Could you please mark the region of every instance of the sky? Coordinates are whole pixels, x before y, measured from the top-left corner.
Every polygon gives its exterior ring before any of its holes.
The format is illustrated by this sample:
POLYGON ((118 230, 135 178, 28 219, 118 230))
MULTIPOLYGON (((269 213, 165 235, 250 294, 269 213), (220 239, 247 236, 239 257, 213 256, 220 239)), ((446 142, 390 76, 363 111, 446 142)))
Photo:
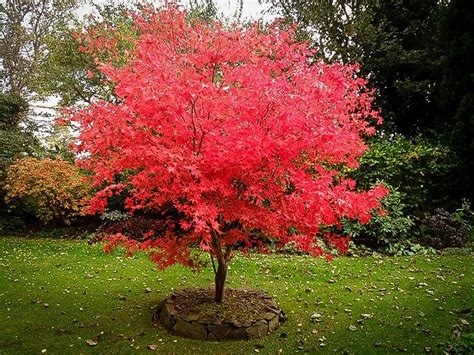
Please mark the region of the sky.
MULTIPOLYGON (((262 17, 265 19, 269 19, 272 17, 268 14, 264 15, 263 13, 268 9, 268 5, 260 4, 258 0, 243 0, 243 18, 249 18, 258 19, 262 17)), ((216 4, 220 11, 222 11, 225 15, 230 16, 234 13, 236 9, 238 4, 238 0, 214 0, 216 4)))
MULTIPOLYGON (((260 4, 258 0, 243 0, 243 4, 242 19, 250 19, 257 20, 257 19, 272 20, 274 16, 265 11, 269 8, 268 4, 260 4)), ((213 0, 219 11, 227 17, 232 17, 238 8, 239 0, 213 0)), ((82 5, 77 12, 79 16, 89 13, 93 8, 89 5, 82 5)), ((115 1, 125 3, 135 3, 140 1, 138 0, 113 0, 115 1)), ((163 4, 165 0, 147 0, 156 5, 163 4)), ((107 2, 107 0, 92 0, 96 4, 102 4, 107 2)), ((191 2, 188 0, 182 0, 179 2, 186 6, 191 2)))

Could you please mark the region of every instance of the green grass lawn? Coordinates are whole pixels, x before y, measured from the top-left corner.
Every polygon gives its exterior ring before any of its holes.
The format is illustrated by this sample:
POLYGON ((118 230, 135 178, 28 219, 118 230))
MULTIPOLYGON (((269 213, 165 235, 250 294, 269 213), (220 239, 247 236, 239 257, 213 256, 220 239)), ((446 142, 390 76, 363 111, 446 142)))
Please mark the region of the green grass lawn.
POLYGON ((359 354, 396 352, 423 353, 428 346, 434 353, 442 353, 458 328, 469 333, 469 324, 474 320, 470 309, 474 304, 472 256, 349 258, 339 258, 328 264, 323 260, 300 256, 266 255, 236 256, 228 276, 228 286, 262 289, 271 294, 288 315, 288 321, 275 333, 261 340, 213 343, 179 338, 151 325, 151 308, 176 289, 194 286, 211 285, 213 277, 210 267, 197 274, 177 266, 158 272, 145 255, 127 259, 119 252, 104 255, 100 245, 89 246, 85 242, 58 240, 37 240, 0 237, 0 354, 39 353, 45 348, 47 353, 123 353, 152 352, 147 345, 156 344, 158 353, 194 354, 203 353, 251 353, 342 352, 359 354), (87 339, 94 339, 98 344, 92 347, 86 344, 87 339))

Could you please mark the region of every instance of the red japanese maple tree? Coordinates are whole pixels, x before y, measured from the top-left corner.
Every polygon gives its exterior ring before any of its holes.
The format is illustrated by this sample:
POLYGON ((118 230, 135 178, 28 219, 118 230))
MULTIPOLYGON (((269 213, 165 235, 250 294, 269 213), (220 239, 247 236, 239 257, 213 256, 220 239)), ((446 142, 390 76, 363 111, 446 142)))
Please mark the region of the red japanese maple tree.
MULTIPOLYGON (((266 27, 258 25, 228 28, 215 22, 211 24, 188 20, 184 11, 169 7, 135 16, 136 36, 130 38, 135 49, 127 54, 127 65, 119 67, 102 62, 101 69, 116 86, 115 91, 120 99, 119 103, 97 102, 76 113, 72 119, 82 127, 77 150, 83 153, 82 165, 94 172, 95 185, 101 188, 91 202, 91 213, 103 211, 112 195, 127 191, 126 208, 132 213, 140 210, 163 211, 173 207, 180 219, 170 219, 165 232, 148 231, 140 241, 118 234, 110 241, 109 248, 121 242, 132 251, 149 250, 152 260, 161 268, 177 263, 189 266, 197 266, 191 250, 196 247, 211 254, 215 273, 215 302, 223 301, 227 267, 234 250, 265 249, 271 239, 277 248, 292 242, 293 247, 314 255, 332 257, 329 247, 345 252, 349 239, 334 233, 342 217, 368 222, 372 211, 380 207, 379 199, 387 193, 383 185, 366 192, 356 191, 354 181, 344 177, 343 169, 358 167, 358 159, 366 148, 362 136, 374 133, 373 123, 381 120, 379 114, 371 108, 372 99, 365 80, 357 77, 357 66, 324 63, 314 59, 314 52, 294 39, 294 29, 286 29, 278 22, 266 27)), ((96 52, 114 45, 96 36, 86 34, 86 50, 96 52)))

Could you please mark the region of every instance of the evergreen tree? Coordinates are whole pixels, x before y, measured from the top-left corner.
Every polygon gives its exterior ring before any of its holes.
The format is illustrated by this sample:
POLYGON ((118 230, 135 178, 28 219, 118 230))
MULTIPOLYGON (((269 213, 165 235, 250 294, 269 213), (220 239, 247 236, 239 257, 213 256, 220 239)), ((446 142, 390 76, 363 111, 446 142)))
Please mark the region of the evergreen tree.
POLYGON ((470 198, 472 202, 472 180, 474 168, 473 158, 474 150, 473 132, 474 126, 474 2, 467 0, 452 0, 446 9, 441 25, 440 46, 444 53, 441 61, 443 72, 438 102, 439 108, 437 115, 440 128, 440 132, 453 148, 458 157, 459 167, 457 173, 453 176, 455 180, 456 195, 470 198))
POLYGON ((22 98, 14 94, 7 94, 1 93, 0 96, 0 214, 5 213, 7 208, 4 202, 4 193, 3 188, 5 181, 8 168, 13 163, 19 158, 32 155, 40 149, 40 145, 36 137, 28 130, 20 126, 23 114, 27 111, 27 104, 22 98))

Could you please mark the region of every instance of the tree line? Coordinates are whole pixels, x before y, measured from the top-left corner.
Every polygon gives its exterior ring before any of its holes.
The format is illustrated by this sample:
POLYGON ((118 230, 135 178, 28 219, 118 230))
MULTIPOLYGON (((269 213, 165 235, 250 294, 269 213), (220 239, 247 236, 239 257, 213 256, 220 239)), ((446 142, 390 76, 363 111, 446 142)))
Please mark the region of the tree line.
MULTIPOLYGON (((468 205, 472 199, 474 86, 473 53, 474 4, 467 0, 438 1, 434 0, 398 1, 365 0, 337 1, 267 0, 271 12, 283 18, 288 26, 297 25, 299 38, 307 40, 316 51, 316 59, 329 63, 360 64, 358 76, 367 78, 369 87, 374 90, 375 104, 385 121, 376 136, 366 138, 370 148, 362 158, 359 169, 344 172, 357 181, 360 188, 366 189, 382 181, 393 192, 384 202, 388 215, 375 217, 369 225, 355 225, 348 222, 345 227, 356 242, 376 248, 389 248, 396 244, 402 249, 412 241, 421 240, 433 232, 433 219, 457 226, 457 219, 469 224, 471 213, 468 205), (451 219, 444 218, 448 210, 451 219)), ((68 148, 71 137, 58 127, 45 141, 34 134, 37 127, 29 120, 33 99, 59 96, 61 107, 84 106, 101 99, 112 103, 119 100, 114 91, 114 84, 106 79, 97 66, 95 56, 120 66, 127 54, 132 50, 130 38, 136 37, 129 14, 130 6, 110 3, 96 7, 94 14, 81 19, 74 16, 78 2, 28 1, 8 0, 0 8, 0 55, 2 62, 0 77, 2 92, 0 99, 0 137, 1 147, 0 176, 2 188, 0 211, 5 228, 16 229, 13 219, 20 224, 29 218, 42 219, 38 206, 28 206, 28 199, 14 198, 7 185, 7 171, 19 158, 30 157, 45 161, 60 157, 74 170, 73 157, 68 148), (98 37, 114 33, 108 42, 113 49, 95 53, 86 52, 80 34, 84 28, 95 32, 98 37)), ((188 15, 210 21, 220 16, 212 0, 192 1, 188 15)), ((457 234, 446 239, 465 238, 457 234)), ((69 218, 57 218, 59 224, 69 218)), ((71 184, 77 184, 75 174, 71 184)), ((45 170, 31 169, 31 173, 45 170)))

